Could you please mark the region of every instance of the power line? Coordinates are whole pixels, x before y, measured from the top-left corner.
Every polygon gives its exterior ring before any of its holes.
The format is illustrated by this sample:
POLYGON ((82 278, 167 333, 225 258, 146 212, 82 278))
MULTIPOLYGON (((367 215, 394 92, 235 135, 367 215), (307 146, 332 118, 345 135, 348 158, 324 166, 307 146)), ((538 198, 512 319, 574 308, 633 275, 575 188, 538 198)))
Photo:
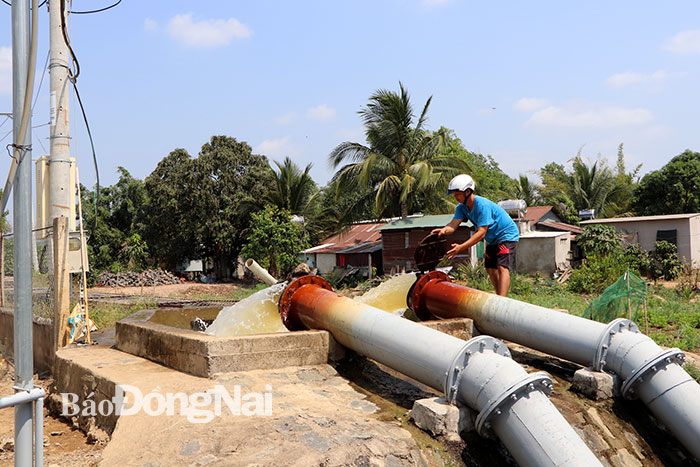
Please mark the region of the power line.
POLYGON ((71 14, 89 14, 102 12, 110 9, 115 7, 119 4, 120 4, 122 0, 118 0, 118 1, 111 5, 101 9, 86 11, 70 11, 71 14))
POLYGON ((34 102, 31 107, 32 113, 33 115, 33 111, 38 100, 38 99, 41 89, 46 72, 49 59, 50 55, 50 51, 51 50, 47 51, 47 55, 44 67, 38 88, 36 92, 36 94, 34 102))
POLYGON ((71 81, 75 81, 80 73, 80 68, 79 63, 69 42, 66 30, 65 11, 65 0, 60 0, 61 20, 61 29, 65 44, 68 48, 74 63, 75 63, 76 69, 75 73, 72 73, 69 69, 69 77, 71 81))

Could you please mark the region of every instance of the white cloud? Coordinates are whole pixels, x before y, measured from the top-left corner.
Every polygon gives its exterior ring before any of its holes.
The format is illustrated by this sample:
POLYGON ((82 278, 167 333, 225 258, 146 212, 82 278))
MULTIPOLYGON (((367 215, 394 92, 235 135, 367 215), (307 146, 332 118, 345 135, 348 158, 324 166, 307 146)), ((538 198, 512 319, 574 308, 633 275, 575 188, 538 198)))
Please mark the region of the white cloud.
POLYGON ((153 32, 158 30, 158 24, 156 21, 149 18, 144 19, 144 30, 148 32, 153 32))
POLYGON ((546 107, 550 105, 550 101, 545 98, 521 98, 514 104, 513 109, 523 112, 532 112, 539 109, 546 107))
POLYGON ((248 38, 252 35, 252 31, 246 26, 234 18, 225 19, 216 19, 204 20, 196 22, 192 20, 192 14, 181 14, 173 17, 168 24, 168 30, 171 36, 178 41, 187 46, 194 47, 214 47, 227 45, 234 39, 241 39, 248 38))
POLYGON ((700 53, 700 29, 692 30, 681 31, 665 42, 665 48, 672 52, 682 54, 691 54, 700 53))
POLYGON ((337 136, 344 141, 357 142, 365 143, 365 131, 364 127, 359 127, 355 128, 347 128, 341 129, 336 132, 337 136))
POLYGON ((275 120, 278 124, 282 125, 286 125, 292 123, 297 118, 297 114, 293 112, 290 112, 279 117, 275 120))
POLYGON ((7 94, 11 93, 12 87, 12 53, 10 47, 0 47, 0 94, 7 94))
POLYGON ((276 158, 289 156, 290 157, 298 155, 298 150, 291 142, 289 136, 278 139, 266 139, 253 149, 256 154, 262 154, 271 157, 276 157, 276 158))
POLYGON ((609 106, 572 104, 564 107, 551 106, 535 111, 525 123, 524 127, 537 127, 583 129, 595 128, 602 129, 627 126, 643 125, 653 120, 652 112, 643 108, 629 108, 609 106))
POLYGON ((306 114, 308 119, 323 121, 332 119, 336 113, 335 109, 324 104, 308 109, 306 114))
POLYGON ((636 84, 647 84, 660 83, 665 81, 671 77, 671 74, 663 70, 658 70, 658 71, 651 73, 624 72, 615 74, 607 78, 605 82, 609 85, 618 88, 636 84))

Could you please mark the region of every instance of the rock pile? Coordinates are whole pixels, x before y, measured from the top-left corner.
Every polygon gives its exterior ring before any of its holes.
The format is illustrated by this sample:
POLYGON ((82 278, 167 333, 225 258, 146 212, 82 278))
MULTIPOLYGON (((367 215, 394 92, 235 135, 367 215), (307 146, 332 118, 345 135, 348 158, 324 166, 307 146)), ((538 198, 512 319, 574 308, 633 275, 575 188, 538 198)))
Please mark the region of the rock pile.
POLYGON ((99 275, 98 280, 98 285, 110 287, 127 287, 150 286, 177 284, 181 282, 178 277, 167 271, 159 269, 144 271, 140 273, 133 272, 117 273, 110 273, 106 272, 99 275))

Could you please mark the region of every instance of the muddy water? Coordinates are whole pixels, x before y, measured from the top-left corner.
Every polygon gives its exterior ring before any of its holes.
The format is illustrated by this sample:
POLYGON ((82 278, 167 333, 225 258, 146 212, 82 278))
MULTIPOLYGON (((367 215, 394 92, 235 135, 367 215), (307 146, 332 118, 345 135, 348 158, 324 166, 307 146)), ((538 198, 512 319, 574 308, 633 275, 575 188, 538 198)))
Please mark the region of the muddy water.
POLYGON ((206 334, 220 336, 234 336, 284 332, 288 332, 282 323, 277 306, 280 296, 287 284, 287 282, 273 285, 254 294, 242 300, 231 306, 223 308, 215 320, 206 330, 206 334))
POLYGON ((396 275, 360 296, 353 299, 391 313, 402 315, 407 307, 406 302, 407 295, 410 288, 416 280, 416 273, 396 275))
MULTIPOLYGON (((274 285, 258 292, 243 300, 222 310, 214 321, 205 332, 210 335, 223 336, 231 336, 283 332, 287 331, 282 322, 278 312, 278 303, 280 296, 287 284, 283 283, 274 285)), ((403 314, 406 308, 406 297, 409 289, 416 279, 416 274, 406 274, 393 277, 362 295, 353 299, 394 314, 403 314)))
POLYGON ((196 317, 206 321, 215 319, 222 309, 219 307, 200 307, 198 308, 166 309, 157 310, 151 317, 149 321, 183 329, 191 329, 191 323, 196 317))

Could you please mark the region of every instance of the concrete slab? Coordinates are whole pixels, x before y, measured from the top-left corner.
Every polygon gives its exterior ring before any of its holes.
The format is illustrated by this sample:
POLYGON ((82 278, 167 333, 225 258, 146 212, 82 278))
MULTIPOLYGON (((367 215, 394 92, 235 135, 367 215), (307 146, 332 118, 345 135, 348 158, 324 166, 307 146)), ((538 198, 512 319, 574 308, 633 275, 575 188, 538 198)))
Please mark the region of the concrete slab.
POLYGON ((216 404, 199 399, 198 412, 177 409, 171 414, 149 415, 145 408, 136 414, 93 418, 104 432, 111 431, 111 439, 103 452, 101 466, 186 465, 345 465, 428 465, 416 442, 407 431, 393 423, 381 421, 366 410, 371 404, 329 365, 321 365, 223 374, 212 380, 184 374, 139 357, 101 346, 62 349, 57 355, 61 376, 55 383, 57 392, 77 392, 80 406, 88 396, 98 404, 111 397, 117 384, 135 386, 150 402, 151 412, 158 407, 156 393, 168 398, 171 394, 184 393, 190 397, 201 397, 206 392, 211 395, 226 391, 234 400, 243 401, 237 414, 224 401, 219 414, 207 420, 206 411, 215 412, 216 404), (257 394, 263 398, 264 410, 257 414, 250 413, 257 394))

